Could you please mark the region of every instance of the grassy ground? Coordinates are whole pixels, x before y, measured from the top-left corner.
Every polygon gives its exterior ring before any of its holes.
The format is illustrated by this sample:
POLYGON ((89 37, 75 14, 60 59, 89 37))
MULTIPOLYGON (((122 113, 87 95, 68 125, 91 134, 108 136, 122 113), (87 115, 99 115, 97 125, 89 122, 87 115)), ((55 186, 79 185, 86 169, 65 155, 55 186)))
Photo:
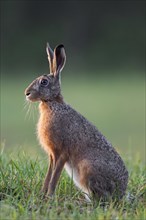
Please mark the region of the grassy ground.
POLYGON ((112 202, 106 205, 104 209, 99 204, 95 209, 92 203, 88 204, 81 193, 74 186, 72 180, 67 177, 65 172, 63 172, 56 191, 55 197, 46 201, 42 199, 39 192, 40 192, 41 187, 44 176, 47 169, 47 159, 41 158, 33 159, 21 152, 21 155, 12 154, 8 155, 1 151, 1 158, 0 162, 1 176, 0 186, 1 190, 0 196, 1 202, 1 207, 0 220, 10 219, 14 220, 19 219, 42 220, 49 219, 66 219, 70 220, 77 219, 82 220, 86 219, 95 220, 108 220, 112 219, 125 220, 131 219, 132 220, 144 220, 146 217, 146 179, 145 175, 146 171, 145 167, 138 161, 133 162, 127 160, 127 164, 130 174, 129 182, 127 192, 130 195, 128 200, 126 196, 120 203, 116 205, 112 202))

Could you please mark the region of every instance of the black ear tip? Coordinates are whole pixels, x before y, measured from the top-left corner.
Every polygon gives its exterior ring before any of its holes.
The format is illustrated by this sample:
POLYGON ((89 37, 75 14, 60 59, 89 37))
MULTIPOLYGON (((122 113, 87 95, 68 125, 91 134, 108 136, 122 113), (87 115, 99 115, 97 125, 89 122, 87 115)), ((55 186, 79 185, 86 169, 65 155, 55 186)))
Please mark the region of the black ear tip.
POLYGON ((55 49, 56 56, 57 55, 61 53, 65 53, 64 45, 62 44, 58 45, 55 49))
POLYGON ((61 49, 65 47, 63 46, 65 45, 61 44, 56 47, 59 49, 61 49))

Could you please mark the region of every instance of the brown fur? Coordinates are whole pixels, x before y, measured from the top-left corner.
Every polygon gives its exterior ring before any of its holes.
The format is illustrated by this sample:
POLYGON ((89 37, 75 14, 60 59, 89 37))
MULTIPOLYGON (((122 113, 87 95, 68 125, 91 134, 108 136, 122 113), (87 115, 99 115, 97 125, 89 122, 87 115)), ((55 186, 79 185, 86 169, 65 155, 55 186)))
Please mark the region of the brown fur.
POLYGON ((41 102, 39 105, 40 116, 37 127, 38 134, 38 138, 40 142, 40 143, 44 149, 48 154, 48 155, 52 155, 53 159, 54 157, 54 153, 55 147, 52 140, 51 141, 51 136, 49 132, 50 128, 50 123, 53 116, 53 114, 51 110, 48 105, 44 102, 41 102))

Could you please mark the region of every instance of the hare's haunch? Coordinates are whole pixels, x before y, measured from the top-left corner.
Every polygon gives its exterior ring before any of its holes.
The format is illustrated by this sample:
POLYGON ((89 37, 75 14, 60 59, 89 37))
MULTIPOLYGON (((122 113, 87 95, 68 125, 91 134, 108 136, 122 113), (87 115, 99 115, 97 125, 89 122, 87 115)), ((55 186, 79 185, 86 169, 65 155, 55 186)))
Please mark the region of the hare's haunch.
POLYGON ((37 128, 39 141, 49 157, 49 166, 42 190, 42 191, 48 195, 52 195, 54 192, 62 170, 64 167, 71 178, 73 178, 75 185, 83 191, 88 199, 92 197, 95 199, 103 199, 114 198, 121 199, 125 193, 128 180, 128 173, 123 161, 117 152, 101 133, 97 129, 97 128, 79 113, 70 106, 64 102, 64 100, 61 94, 60 79, 60 73, 65 65, 66 57, 63 44, 58 46, 53 51, 48 44, 46 49, 50 68, 50 74, 40 76, 31 83, 25 91, 26 98, 30 101, 38 101, 40 102, 39 106, 40 116, 37 128))

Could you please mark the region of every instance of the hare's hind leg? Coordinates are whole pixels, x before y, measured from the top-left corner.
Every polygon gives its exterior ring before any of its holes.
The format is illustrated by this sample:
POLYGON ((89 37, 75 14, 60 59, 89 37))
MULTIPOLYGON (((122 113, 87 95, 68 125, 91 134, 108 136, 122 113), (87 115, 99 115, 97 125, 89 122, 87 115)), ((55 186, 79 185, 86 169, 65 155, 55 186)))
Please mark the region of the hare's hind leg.
POLYGON ((51 179, 53 167, 53 159, 51 155, 50 154, 49 166, 45 179, 43 186, 41 190, 42 193, 46 194, 48 190, 49 183, 51 179))
POLYGON ((89 179, 89 187, 92 194, 92 197, 94 201, 104 201, 102 202, 108 201, 112 198, 112 194, 114 191, 115 186, 114 182, 110 181, 110 179, 106 179, 101 176, 103 175, 97 175, 97 177, 91 176, 89 179))

